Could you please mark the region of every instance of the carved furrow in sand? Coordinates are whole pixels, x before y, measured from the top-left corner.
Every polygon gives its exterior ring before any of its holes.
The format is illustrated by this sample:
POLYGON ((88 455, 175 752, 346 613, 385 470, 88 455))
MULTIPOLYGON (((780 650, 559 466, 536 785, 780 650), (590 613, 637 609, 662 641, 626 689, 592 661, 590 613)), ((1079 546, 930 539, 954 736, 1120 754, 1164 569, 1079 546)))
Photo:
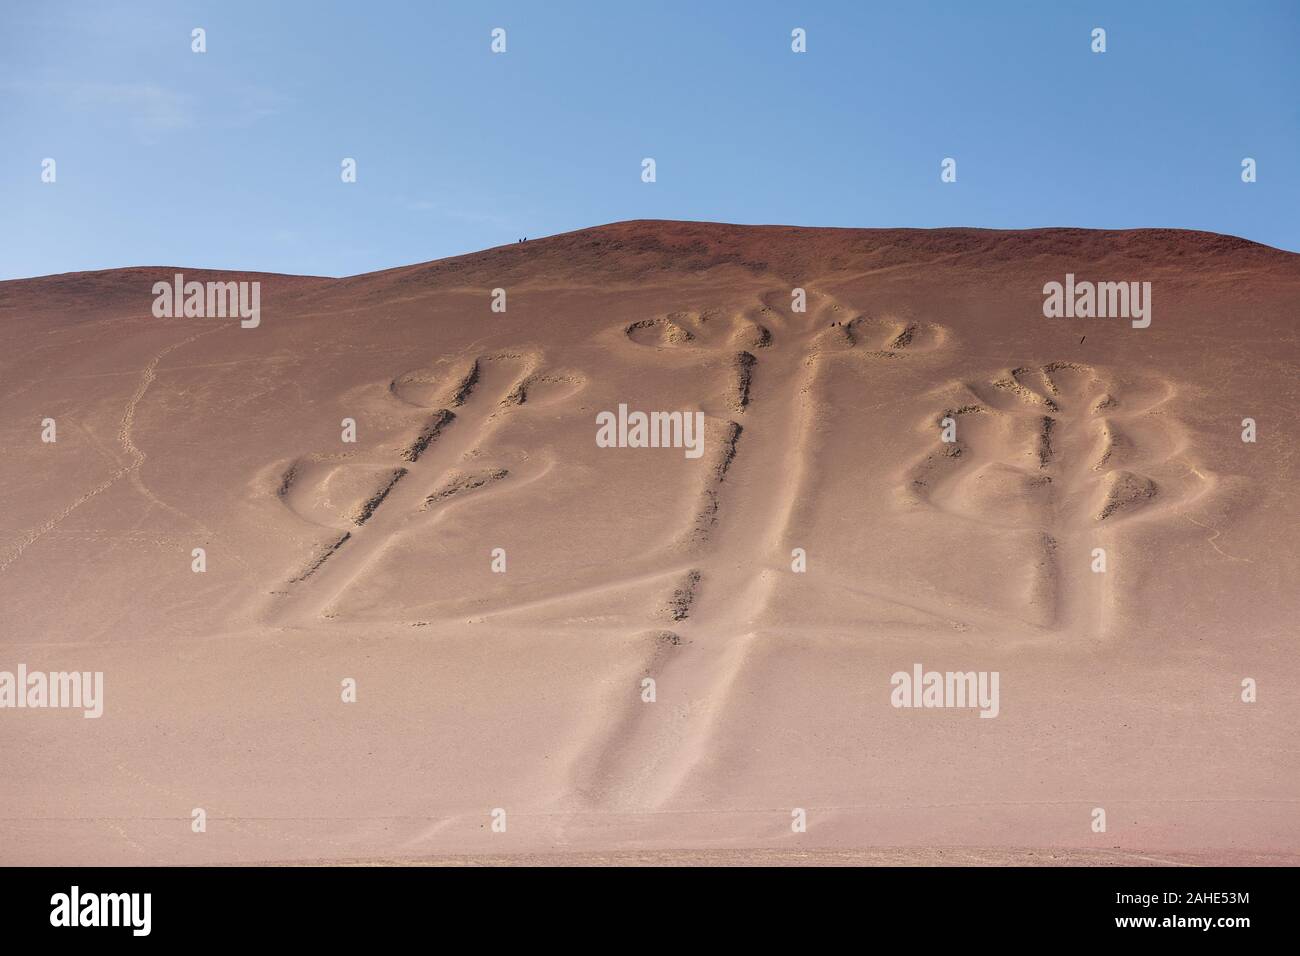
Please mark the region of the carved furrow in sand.
MULTIPOLYGON (((509 477, 504 468, 473 468, 463 464, 469 453, 481 447, 504 422, 509 410, 526 401, 526 389, 536 374, 531 366, 515 372, 506 364, 504 380, 483 382, 487 373, 481 361, 475 361, 456 387, 450 406, 434 410, 420 429, 394 456, 402 464, 379 468, 370 490, 347 515, 348 526, 279 591, 265 613, 269 623, 284 625, 305 624, 336 616, 335 604, 371 570, 384 553, 415 525, 425 526, 431 510, 464 500, 468 496, 509 477)), ((287 468, 277 493, 292 508, 312 520, 307 508, 294 500, 300 462, 287 468)), ((389 391, 413 405, 402 393, 415 387, 409 379, 396 381, 389 391)))
POLYGON ((609 703, 618 716, 611 728, 574 766, 575 790, 593 805, 654 808, 670 798, 706 754, 717 718, 722 714, 760 627, 780 568, 780 552, 807 467, 807 445, 815 413, 814 386, 822 360, 814 352, 793 367, 781 367, 766 350, 760 359, 740 359, 744 374, 735 378, 731 406, 738 420, 721 423, 711 436, 712 457, 696 515, 682 542, 691 566, 674 580, 658 611, 658 625, 637 638, 644 645, 643 674, 655 681, 656 702, 644 703, 626 687, 609 703), (726 555, 744 555, 738 564, 726 555))
MULTIPOLYGON (((790 573, 792 529, 811 525, 807 510, 816 506, 811 487, 823 411, 824 374, 832 362, 843 358, 858 364, 892 360, 942 347, 948 335, 944 328, 892 316, 864 316, 826 296, 810 315, 783 314, 772 297, 746 326, 762 330, 759 358, 747 351, 733 357, 730 408, 735 418, 720 435, 721 453, 702 492, 695 520, 684 541, 693 561, 659 609, 660 627, 638 637, 646 649, 642 673, 655 681, 656 703, 644 703, 627 690, 609 700, 610 712, 620 714, 609 735, 596 742, 574 765, 575 789, 589 803, 601 806, 653 808, 669 800, 708 758, 710 739, 761 629, 780 575, 790 573), (791 338, 800 344, 793 349, 780 347, 791 338)), ((688 347, 696 334, 678 335, 672 347, 688 347)))
POLYGON ((1014 368, 988 383, 964 383, 951 388, 944 413, 921 427, 937 447, 912 466, 906 477, 905 498, 948 513, 991 536, 1016 535, 1024 542, 1020 573, 1026 582, 1023 606, 1012 613, 1032 628, 1082 638, 1104 638, 1114 596, 1115 567, 1093 571, 1098 548, 1112 561, 1148 522, 1170 522, 1175 512, 1212 490, 1215 482, 1194 469, 1195 481, 1168 466, 1189 447, 1183 428, 1160 412, 1178 393, 1171 383, 1156 379, 1149 383, 1109 383, 1091 366, 1068 362, 1054 362, 1035 368, 1014 368), (940 446, 937 440, 943 417, 956 423, 957 442, 940 446))

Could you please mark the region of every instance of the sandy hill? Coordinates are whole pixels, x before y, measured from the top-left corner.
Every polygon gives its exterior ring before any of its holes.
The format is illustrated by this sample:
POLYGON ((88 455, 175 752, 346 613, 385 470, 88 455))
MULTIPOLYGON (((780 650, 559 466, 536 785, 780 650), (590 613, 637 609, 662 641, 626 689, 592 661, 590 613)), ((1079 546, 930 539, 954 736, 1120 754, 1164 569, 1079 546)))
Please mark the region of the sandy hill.
POLYGON ((196 862, 640 851, 832 851, 1050 848, 1234 860, 1300 852, 1295 629, 1300 559, 1295 449, 1300 257, 1231 237, 1175 230, 849 230, 636 221, 341 280, 152 266, 0 283, 0 514, 0 669, 103 671, 105 713, 0 710, 0 742, 17 772, 0 782, 0 862, 196 862), (1000 674, 999 714, 891 706, 891 675, 914 667, 1000 674), (1149 328, 1122 318, 1044 318, 1044 284, 1076 281, 1151 283, 1149 328), (260 282, 261 320, 154 317, 154 282, 260 282), (698 458, 681 448, 599 447, 596 416, 620 408, 703 419, 698 458), (193 808, 207 811, 207 833, 191 832, 193 808), (792 809, 807 810, 807 833, 792 832, 792 809), (507 832, 492 832, 493 809, 507 811, 507 832), (1093 832, 1094 808, 1107 810, 1107 832, 1093 832))

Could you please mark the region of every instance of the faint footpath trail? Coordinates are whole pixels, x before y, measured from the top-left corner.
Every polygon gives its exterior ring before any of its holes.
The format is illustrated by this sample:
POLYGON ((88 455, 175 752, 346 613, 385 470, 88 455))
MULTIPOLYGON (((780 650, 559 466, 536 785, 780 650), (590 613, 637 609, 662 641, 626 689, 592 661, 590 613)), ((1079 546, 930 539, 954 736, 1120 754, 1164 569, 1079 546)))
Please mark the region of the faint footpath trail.
POLYGON ((142 371, 136 390, 126 405, 117 438, 119 443, 130 458, 129 464, 118 468, 105 480, 75 500, 42 525, 30 531, 20 540, 15 549, 0 564, 0 574, 15 563, 30 546, 52 530, 81 506, 106 490, 125 476, 131 475, 135 480, 136 487, 153 502, 178 514, 182 514, 158 499, 138 479, 138 472, 147 456, 135 443, 132 435, 137 409, 156 378, 158 365, 168 354, 204 336, 221 330, 224 325, 200 332, 167 346, 157 353, 142 371))

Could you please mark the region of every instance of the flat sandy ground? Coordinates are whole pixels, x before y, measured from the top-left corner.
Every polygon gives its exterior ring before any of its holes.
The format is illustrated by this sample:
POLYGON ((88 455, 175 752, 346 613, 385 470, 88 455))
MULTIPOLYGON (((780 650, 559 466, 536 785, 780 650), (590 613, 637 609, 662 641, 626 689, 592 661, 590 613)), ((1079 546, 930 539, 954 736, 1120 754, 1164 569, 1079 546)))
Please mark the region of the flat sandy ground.
POLYGON ((1300 861, 1297 445, 1300 257, 1228 237, 1181 231, 827 230, 636 221, 343 280, 211 273, 165 266, 0 282, 0 670, 103 671, 104 716, 65 710, 0 710, 0 864, 289 862, 1197 864, 1300 861), (189 280, 261 281, 261 325, 220 318, 153 318, 153 285, 181 270, 189 280), (925 670, 999 673, 999 714, 891 706, 891 674, 925 670), (1043 317, 1043 284, 1078 279, 1152 282, 1152 320, 1043 317), (598 447, 597 413, 630 410, 704 412, 704 449, 598 447), (1256 420, 1257 442, 1242 442, 1242 419, 1256 420), (57 442, 41 442, 44 418, 57 422, 57 442), (506 312, 492 312, 493 289, 507 290, 506 312), (941 419, 954 421, 956 442, 941 442, 941 419))
POLYGON ((360 861, 307 861, 301 865, 402 866, 430 866, 439 867, 488 866, 596 867, 601 866, 685 867, 743 866, 754 867, 828 866, 841 867, 963 867, 986 866, 1019 867, 1109 867, 1294 866, 1297 862, 1295 854, 1261 854, 1224 852, 1147 854, 1120 850, 1053 849, 1049 850, 940 847, 932 848, 882 848, 858 850, 786 850, 772 849, 738 850, 658 851, 607 853, 476 855, 360 861))

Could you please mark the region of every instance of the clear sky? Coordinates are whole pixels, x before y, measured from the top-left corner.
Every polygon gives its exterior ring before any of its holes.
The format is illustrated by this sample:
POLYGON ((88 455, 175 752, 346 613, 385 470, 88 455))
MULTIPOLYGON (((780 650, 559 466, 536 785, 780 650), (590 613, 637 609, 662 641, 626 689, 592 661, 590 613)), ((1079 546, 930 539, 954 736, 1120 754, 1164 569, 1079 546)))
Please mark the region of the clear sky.
POLYGON ((1228 233, 1300 251, 1300 2, 1150 2, 755 2, 632 0, 495 2, 276 2, 31 2, 0 0, 0 278, 136 265, 173 265, 335 275, 356 274, 623 219, 659 218, 834 226, 1185 227, 1228 233), (1092 28, 1107 29, 1107 53, 1090 52, 1092 28), (957 159, 957 183, 939 181, 943 158, 957 159), (490 52, 492 28, 506 29, 507 53, 490 52), (1241 182, 1242 158, 1257 160, 1258 182, 1241 182), (790 51, 794 27, 807 29, 807 53, 790 51), (190 51, 194 27, 207 30, 207 53, 190 51), (340 181, 344 157, 357 160, 357 183, 340 181), (657 160, 657 182, 640 181, 644 157, 657 160), (56 159, 56 183, 41 182, 43 159, 56 159))

